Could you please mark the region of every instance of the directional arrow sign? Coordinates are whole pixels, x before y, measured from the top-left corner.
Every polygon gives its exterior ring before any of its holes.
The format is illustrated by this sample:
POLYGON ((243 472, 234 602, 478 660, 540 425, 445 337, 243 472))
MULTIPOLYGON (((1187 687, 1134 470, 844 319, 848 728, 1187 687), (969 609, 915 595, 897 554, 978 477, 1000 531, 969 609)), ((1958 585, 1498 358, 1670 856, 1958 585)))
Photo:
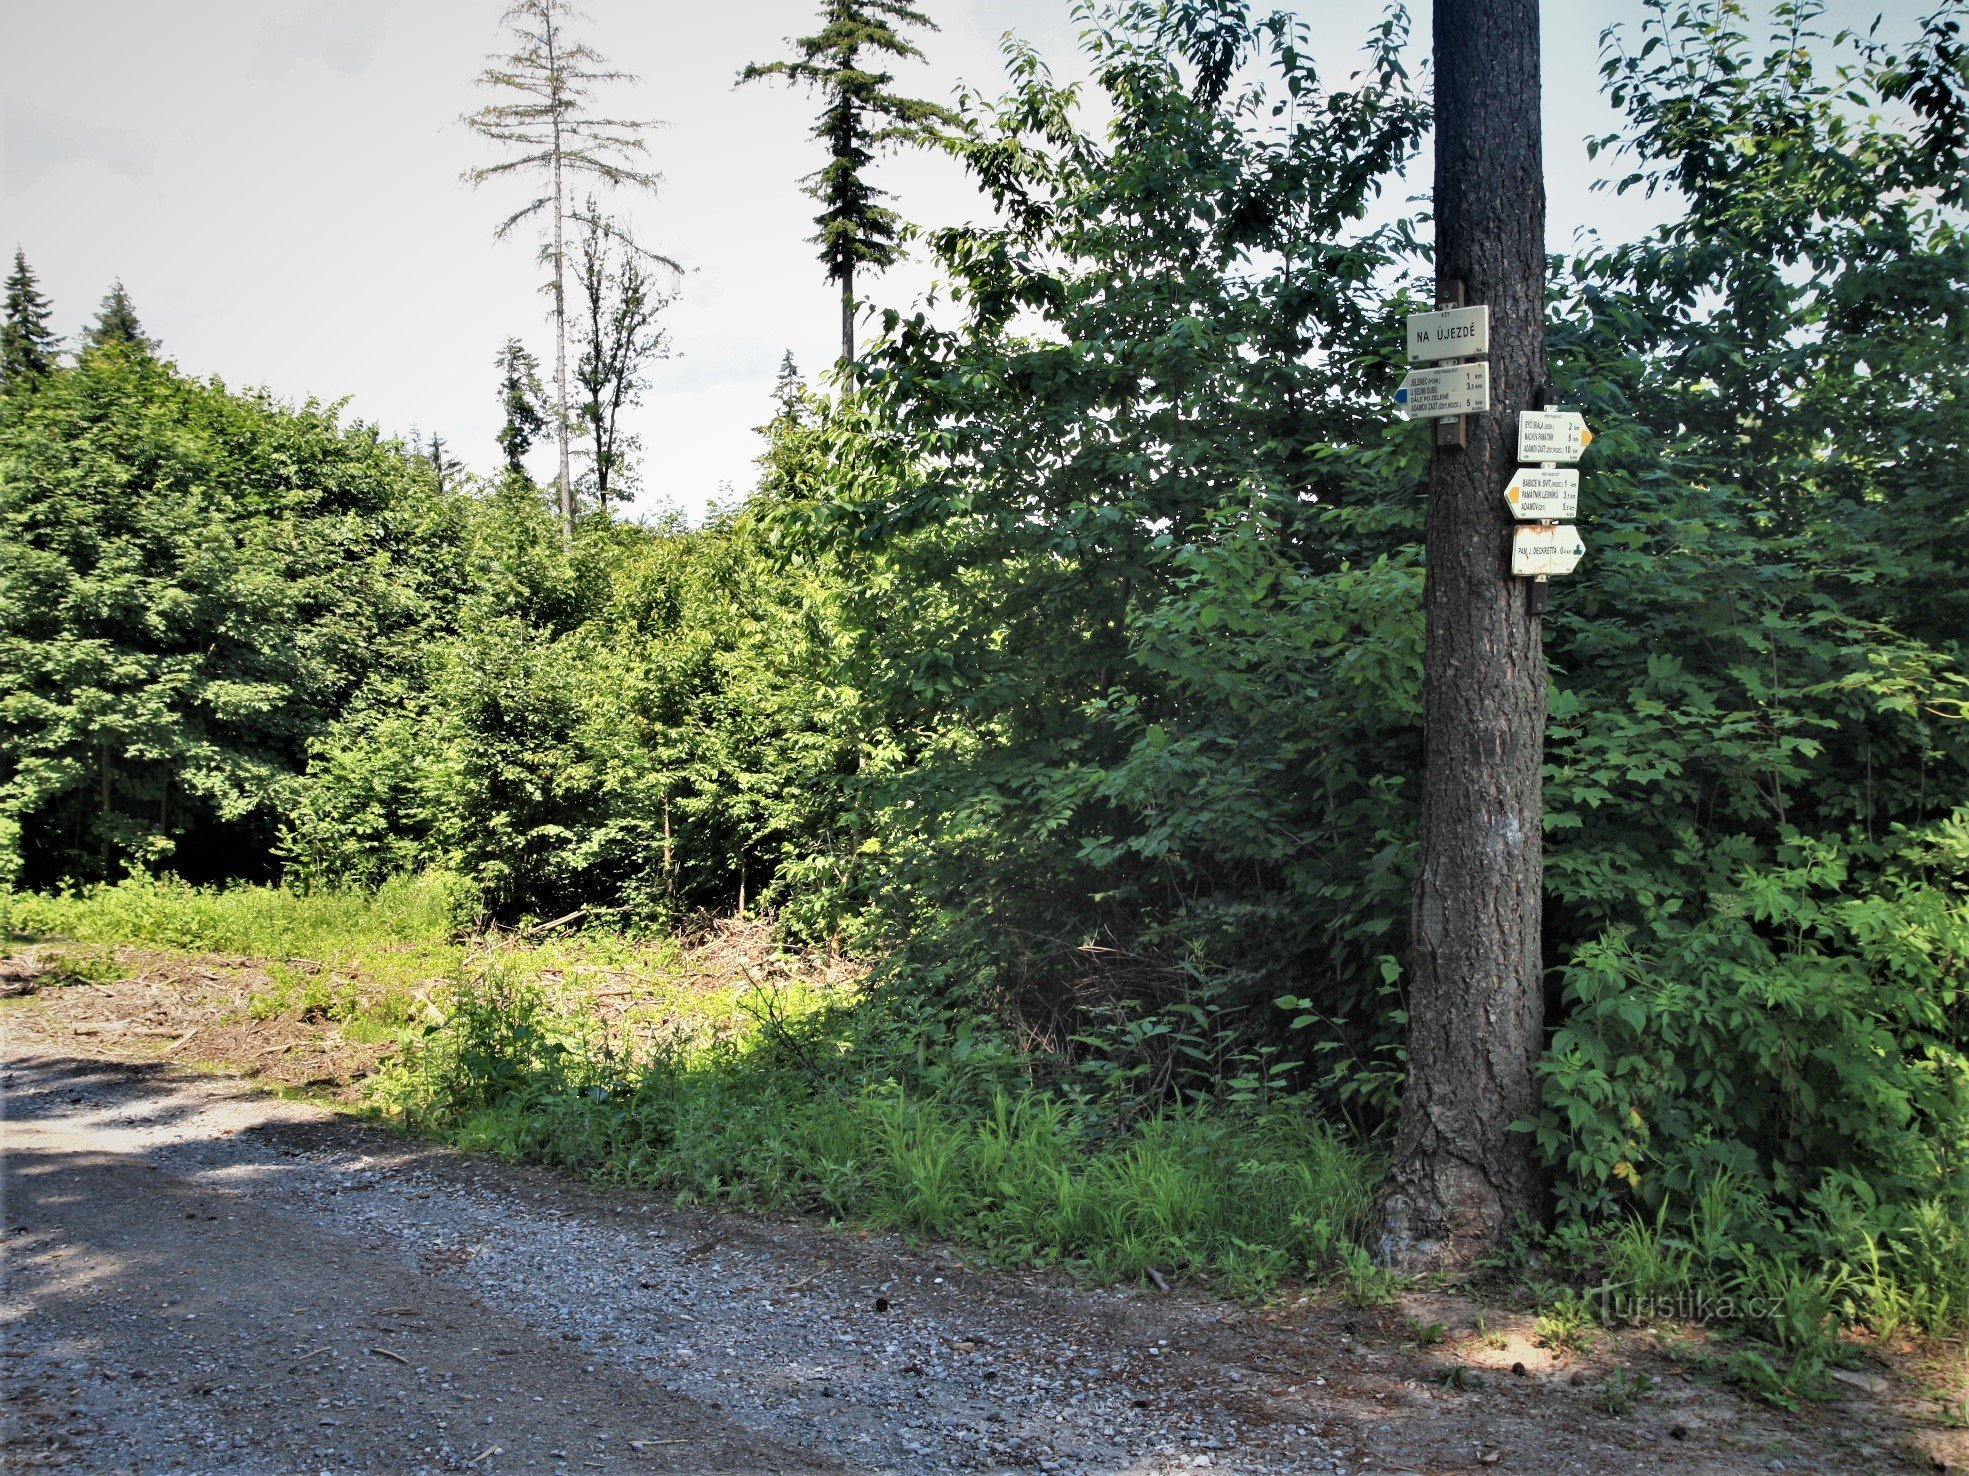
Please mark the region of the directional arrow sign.
POLYGON ((1479 356, 1489 353, 1489 305, 1476 305, 1408 316, 1406 323, 1407 358, 1412 362, 1479 356))
POLYGON ((1586 446, 1593 438, 1580 413, 1567 411, 1524 411, 1519 418, 1519 460, 1529 462, 1567 462, 1579 460, 1586 446))
POLYGON ((1519 527, 1514 530, 1511 571, 1515 577, 1570 574, 1586 551, 1576 528, 1570 525, 1539 524, 1519 527))
POLYGON ((1509 483, 1505 495, 1514 516, 1517 520, 1550 523, 1576 516, 1581 473, 1575 468, 1520 468, 1509 483))
POLYGON ((1411 370, 1405 377, 1395 396, 1397 408, 1407 419, 1423 419, 1489 411, 1490 405, 1488 364, 1480 362, 1432 369, 1411 370))

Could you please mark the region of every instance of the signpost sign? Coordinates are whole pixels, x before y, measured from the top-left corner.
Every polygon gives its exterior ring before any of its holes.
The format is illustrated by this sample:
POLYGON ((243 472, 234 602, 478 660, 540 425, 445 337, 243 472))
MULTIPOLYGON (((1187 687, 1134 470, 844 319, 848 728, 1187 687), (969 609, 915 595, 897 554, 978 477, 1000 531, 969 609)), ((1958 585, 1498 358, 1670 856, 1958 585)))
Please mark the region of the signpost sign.
POLYGON ((1411 315, 1406 320, 1407 357, 1412 363, 1481 356, 1489 352, 1489 305, 1482 304, 1411 315))
POLYGON ((1555 522, 1576 517, 1581 474, 1577 468, 1540 468, 1522 467, 1514 475, 1504 494, 1514 516, 1519 521, 1555 522))
POLYGON ((1484 361, 1432 369, 1411 370, 1394 396, 1399 412, 1411 420, 1485 412, 1490 409, 1489 366, 1484 361))
POLYGON ((1569 524, 1537 524, 1518 527, 1513 532, 1511 574, 1517 577, 1534 577, 1570 574, 1583 556, 1585 549, 1577 529, 1569 524))
POLYGON ((1580 413, 1569 411, 1524 411, 1519 417, 1519 436, 1518 457, 1519 461, 1549 463, 1578 461, 1592 438, 1580 413))

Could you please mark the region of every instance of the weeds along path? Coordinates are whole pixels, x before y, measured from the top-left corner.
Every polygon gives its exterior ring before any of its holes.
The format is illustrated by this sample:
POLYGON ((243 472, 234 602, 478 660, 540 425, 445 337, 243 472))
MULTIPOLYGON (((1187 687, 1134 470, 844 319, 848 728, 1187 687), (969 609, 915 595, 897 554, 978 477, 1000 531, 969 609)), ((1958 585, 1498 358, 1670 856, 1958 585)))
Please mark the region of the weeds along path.
MULTIPOLYGON (((307 1105, 149 1061, 77 1055, 78 1038, 7 1010, 6 1468, 98 1471, 807 1471, 1320 1472, 1881 1471, 1909 1469, 1883 1436, 1842 1408, 1790 1420, 1703 1385, 1675 1383, 1618 1418, 1596 1409, 1593 1385, 1517 1339, 1459 1337, 1418 1349, 1400 1310, 1257 1313, 1199 1299, 1074 1289, 911 1250, 889 1239, 665 1206, 649 1197, 595 1193, 543 1173, 467 1157, 307 1105), (1512 1357, 1544 1360, 1521 1378, 1508 1373, 1512 1357)), ((1417 1303, 1405 1309, 1464 1331, 1472 1309, 1417 1303)))

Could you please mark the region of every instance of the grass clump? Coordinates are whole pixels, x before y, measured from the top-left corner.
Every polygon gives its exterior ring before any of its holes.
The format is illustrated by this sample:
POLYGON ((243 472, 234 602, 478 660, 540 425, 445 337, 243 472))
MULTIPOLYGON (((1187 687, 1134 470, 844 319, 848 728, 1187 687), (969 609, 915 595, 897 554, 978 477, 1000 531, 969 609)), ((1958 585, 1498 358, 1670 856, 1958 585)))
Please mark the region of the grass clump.
POLYGON ((1624 1417, 1631 1413, 1637 1399, 1655 1389, 1655 1381, 1647 1374, 1632 1375, 1624 1366, 1616 1366, 1597 1386, 1593 1399, 1594 1408, 1604 1414, 1614 1417, 1624 1417))
POLYGON ((412 1042, 377 1086, 383 1110, 469 1147, 564 1167, 601 1180, 671 1190, 681 1199, 806 1212, 954 1241, 1006 1260, 1063 1264, 1102 1282, 1182 1274, 1210 1277, 1239 1295, 1259 1295, 1287 1276, 1340 1263, 1371 1208, 1377 1168, 1363 1148, 1311 1113, 1286 1104, 1251 1111, 1191 1105, 1133 1118, 1088 1099, 985 1076, 927 1085, 894 1052, 871 1003, 757 992, 746 1029, 709 1034, 678 1031, 636 1047, 557 1005, 524 961, 493 954, 456 993, 450 1018, 412 1042))
POLYGON ((1957 1339, 1969 1318, 1969 1204, 1953 1189, 1910 1203, 1885 1202, 1833 1178, 1814 1196, 1812 1217, 1787 1217, 1750 1180, 1728 1170, 1714 1173, 1685 1204, 1664 1200, 1651 1215, 1624 1217, 1606 1225, 1564 1224, 1547 1241, 1576 1287, 1546 1292, 1533 1334, 1548 1346, 1578 1352, 1590 1347, 1596 1327, 1664 1323, 1704 1326, 1738 1345, 1692 1359, 1720 1378, 1786 1408, 1825 1393, 1827 1372, 1854 1359, 1849 1332, 1861 1328, 1877 1339, 1957 1339))

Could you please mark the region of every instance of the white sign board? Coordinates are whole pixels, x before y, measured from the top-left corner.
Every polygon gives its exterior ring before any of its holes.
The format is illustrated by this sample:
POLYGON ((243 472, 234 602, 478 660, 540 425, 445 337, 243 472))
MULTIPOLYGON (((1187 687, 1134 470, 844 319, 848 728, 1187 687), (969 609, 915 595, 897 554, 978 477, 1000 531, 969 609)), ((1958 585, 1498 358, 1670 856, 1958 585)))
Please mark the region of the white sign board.
POLYGON ((1581 474, 1577 468, 1526 468, 1518 470, 1509 483, 1505 495, 1514 517, 1522 521, 1555 522, 1576 517, 1581 474))
POLYGON ((1518 459, 1525 462, 1567 462, 1579 460, 1585 447, 1592 439, 1581 414, 1569 411, 1524 411, 1519 418, 1519 436, 1518 459))
POLYGON ((1431 369, 1412 370, 1405 377, 1395 397, 1398 410, 1409 419, 1423 419, 1489 411, 1489 364, 1478 362, 1431 369))
POLYGON ((1476 305, 1408 316, 1406 323, 1407 357, 1413 362, 1480 356, 1489 353, 1489 305, 1476 305))
POLYGON ((1564 575, 1571 573, 1586 551, 1576 528, 1566 524, 1523 525, 1514 530, 1511 569, 1512 576, 1564 575))

